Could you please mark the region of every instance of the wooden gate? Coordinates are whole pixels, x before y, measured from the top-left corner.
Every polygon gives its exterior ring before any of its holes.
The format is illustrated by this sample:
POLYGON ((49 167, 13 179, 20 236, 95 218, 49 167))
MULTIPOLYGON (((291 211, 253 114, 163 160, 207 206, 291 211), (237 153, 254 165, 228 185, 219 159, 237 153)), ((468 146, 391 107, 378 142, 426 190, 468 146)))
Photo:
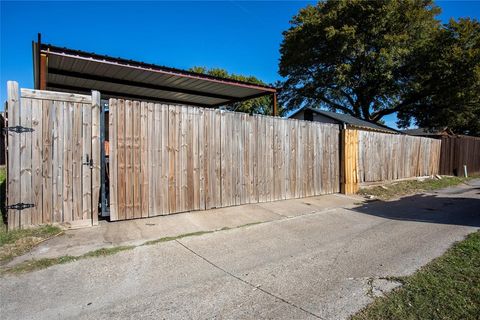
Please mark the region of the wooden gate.
POLYGON ((57 92, 23 89, 19 99, 17 82, 8 81, 8 175, 7 179, 8 195, 8 228, 12 229, 44 224, 57 223, 72 227, 96 224, 98 220, 98 201, 100 185, 100 96, 98 92, 92 92, 92 96, 57 92))
POLYGON ((338 125, 286 119, 183 106, 116 99, 109 99, 109 160, 110 220, 120 220, 161 215, 179 212, 304 197, 339 192, 339 130, 338 125))

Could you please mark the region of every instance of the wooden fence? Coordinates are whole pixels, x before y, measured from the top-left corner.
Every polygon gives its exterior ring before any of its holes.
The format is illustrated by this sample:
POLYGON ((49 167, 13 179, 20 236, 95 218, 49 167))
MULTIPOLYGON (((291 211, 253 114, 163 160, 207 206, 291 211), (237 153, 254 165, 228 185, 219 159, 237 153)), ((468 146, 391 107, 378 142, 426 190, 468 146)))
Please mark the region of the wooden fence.
POLYGON ((463 176, 464 174, 464 165, 468 166, 467 167, 468 174, 480 174, 480 137, 458 136, 448 136, 441 138, 442 144, 440 160, 440 174, 463 176))
POLYGON ((341 168, 341 192, 345 194, 355 194, 359 189, 359 176, 358 172, 359 168, 359 130, 346 129, 341 132, 341 168))
POLYGON ((436 139, 409 136, 405 135, 397 135, 387 134, 365 131, 359 131, 358 136, 359 145, 358 174, 359 183, 369 182, 388 181, 414 177, 434 175, 439 173, 439 165, 441 141, 436 139))
MULTIPOLYGON (((340 130, 338 125, 286 119, 200 108, 118 99, 109 99, 109 183, 111 220, 122 220, 245 204, 305 197, 339 192, 356 193, 360 183, 392 180, 437 174, 439 170, 440 140, 353 130, 340 130)), ((97 224, 100 183, 100 136, 101 126, 100 93, 93 91, 93 96, 23 89, 19 98, 17 82, 8 82, 8 221, 9 229, 56 222, 70 226, 97 224)), ((468 140, 460 153, 456 144, 449 152, 458 152, 459 163, 463 163, 467 154, 478 160, 478 140, 468 140)), ((479 168, 469 164, 471 173, 479 168)))
POLYGON ((295 198, 339 192, 339 127, 335 125, 262 116, 250 116, 246 114, 176 105, 168 105, 118 99, 111 99, 109 103, 110 175, 110 216, 112 220, 119 220, 153 216, 186 211, 295 198))
POLYGON ((8 174, 7 178, 8 196, 8 228, 12 229, 43 224, 57 223, 71 226, 96 224, 98 217, 98 198, 100 186, 100 169, 99 165, 100 149, 99 137, 100 131, 100 117, 99 95, 96 91, 92 96, 23 89, 19 100, 18 83, 8 81, 8 174), (92 166, 82 164, 88 156, 93 158, 92 166))

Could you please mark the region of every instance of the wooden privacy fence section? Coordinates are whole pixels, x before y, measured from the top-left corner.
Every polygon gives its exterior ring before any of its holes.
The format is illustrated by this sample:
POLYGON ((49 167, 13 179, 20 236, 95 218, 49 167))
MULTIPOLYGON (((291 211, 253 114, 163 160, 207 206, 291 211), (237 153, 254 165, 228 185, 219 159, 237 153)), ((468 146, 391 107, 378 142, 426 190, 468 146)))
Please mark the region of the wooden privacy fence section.
POLYGON ((387 181, 414 177, 434 175, 439 173, 439 167, 441 140, 413 136, 385 134, 381 133, 364 131, 358 131, 359 152, 358 171, 358 178, 360 183, 368 182, 387 181))
POLYGON ((295 198, 339 192, 339 127, 335 125, 237 113, 218 110, 117 99, 109 99, 109 127, 110 214, 111 220, 119 220, 153 216, 192 210, 202 210, 211 208, 295 198))
POLYGON ((458 136, 448 136, 441 139, 442 143, 440 162, 440 174, 447 175, 451 175, 464 176, 464 165, 468 166, 467 167, 468 174, 476 174, 480 173, 480 137, 458 136))
POLYGON ((342 130, 341 137, 341 144, 342 148, 341 153, 341 177, 342 181, 341 188, 341 192, 345 194, 355 194, 359 189, 359 176, 358 172, 359 164, 359 130, 346 129, 342 130))
MULTIPOLYGON (((338 125, 191 107, 110 98, 108 119, 109 153, 109 180, 110 218, 115 221, 237 205, 305 197, 340 192, 355 193, 361 183, 385 181, 438 174, 442 140, 355 130, 340 130, 338 125)), ((57 223, 72 226, 97 224, 100 187, 101 130, 107 131, 101 122, 100 92, 92 91, 92 96, 25 89, 19 95, 17 82, 8 82, 7 127, 8 154, 7 189, 8 228, 12 229, 42 224, 57 223)), ((466 164, 471 174, 480 171, 480 139, 465 137, 449 137, 442 150, 442 173, 449 174, 466 164)))
POLYGON ((19 99, 17 82, 8 81, 8 175, 7 179, 8 195, 8 228, 13 229, 35 225, 55 223, 70 225, 94 225, 98 218, 98 200, 100 185, 100 117, 99 92, 94 92, 92 96, 25 89, 21 89, 21 95, 19 99), (88 156, 92 160, 92 166, 83 164, 88 156))

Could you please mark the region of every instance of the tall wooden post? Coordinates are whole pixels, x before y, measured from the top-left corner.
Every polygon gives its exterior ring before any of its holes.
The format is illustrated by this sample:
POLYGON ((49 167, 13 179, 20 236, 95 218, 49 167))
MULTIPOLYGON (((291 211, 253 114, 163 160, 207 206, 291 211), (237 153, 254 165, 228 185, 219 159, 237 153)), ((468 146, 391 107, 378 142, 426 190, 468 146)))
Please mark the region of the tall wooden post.
POLYGON ((341 149, 340 153, 341 159, 341 171, 340 175, 341 179, 341 193, 346 194, 353 194, 357 193, 359 189, 358 164, 359 155, 358 132, 357 130, 345 129, 341 129, 341 149))
MULTIPOLYGON (((20 158, 21 135, 12 131, 7 131, 7 150, 8 154, 7 165, 7 205, 14 205, 21 202, 21 196, 20 181, 21 177, 20 158)), ((8 99, 7 106, 7 123, 8 127, 13 127, 21 125, 19 90, 18 83, 14 81, 7 81, 7 95, 8 99)), ((20 210, 8 209, 7 213, 8 215, 7 222, 8 230, 11 230, 19 228, 21 223, 20 218, 20 210)))
POLYGON ((273 93, 273 105, 272 116, 276 116, 278 115, 277 104, 277 93, 273 93))
POLYGON ((46 90, 47 84, 47 68, 48 58, 46 54, 41 54, 40 57, 40 84, 39 89, 42 90, 46 90))
MULTIPOLYGON (((99 91, 92 90, 92 155, 91 155, 93 164, 92 173, 92 224, 94 225, 98 225, 98 203, 100 194, 101 182, 101 151, 104 147, 101 143, 101 130, 104 129, 100 123, 101 119, 101 96, 99 91)), ((102 202, 102 207, 104 204, 102 202)))

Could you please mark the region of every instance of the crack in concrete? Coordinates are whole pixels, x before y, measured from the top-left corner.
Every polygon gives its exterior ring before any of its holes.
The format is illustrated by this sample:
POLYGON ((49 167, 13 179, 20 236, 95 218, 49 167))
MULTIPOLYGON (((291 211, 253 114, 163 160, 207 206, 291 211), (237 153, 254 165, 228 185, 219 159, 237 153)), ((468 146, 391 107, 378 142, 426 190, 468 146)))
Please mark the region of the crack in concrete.
POLYGON ((232 277, 251 287, 255 290, 258 290, 290 306, 300 310, 318 319, 325 320, 320 316, 297 305, 283 298, 264 289, 259 285, 255 285, 247 281, 219 266, 214 263, 193 250, 178 240, 175 240, 177 243, 193 254, 206 262, 215 268, 232 277))
POLYGON ((386 289, 382 288, 382 285, 380 284, 375 285, 375 281, 378 280, 383 280, 391 283, 398 284, 399 286, 403 285, 401 281, 395 280, 391 278, 393 277, 368 277, 367 280, 367 290, 366 294, 369 298, 374 299, 380 296, 375 294, 375 291, 379 291, 382 295, 386 295, 387 292, 393 290, 391 289, 386 289))

